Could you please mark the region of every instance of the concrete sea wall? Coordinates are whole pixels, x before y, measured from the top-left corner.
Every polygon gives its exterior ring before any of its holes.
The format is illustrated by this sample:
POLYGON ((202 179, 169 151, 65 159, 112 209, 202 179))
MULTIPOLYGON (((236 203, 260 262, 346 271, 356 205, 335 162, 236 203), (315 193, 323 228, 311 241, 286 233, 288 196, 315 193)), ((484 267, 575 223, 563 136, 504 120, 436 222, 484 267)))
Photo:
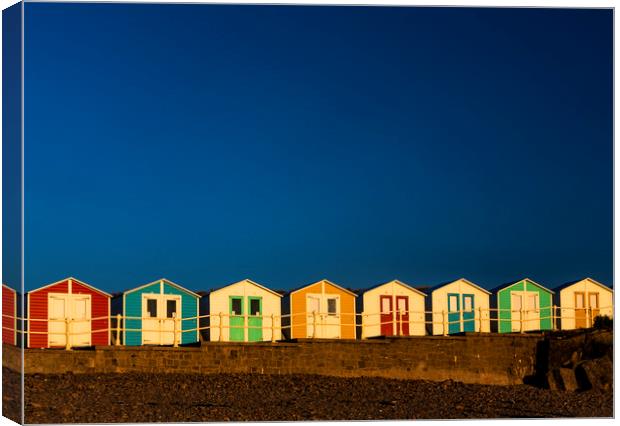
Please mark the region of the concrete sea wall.
MULTIPOLYGON (((231 343, 205 342, 199 347, 145 347, 103 346, 88 350, 25 349, 24 354, 25 373, 58 374, 70 372, 75 374, 88 373, 125 373, 130 372, 214 374, 221 373, 296 374, 313 374, 344 377, 370 376, 400 379, 417 379, 438 381, 451 380, 472 383, 506 385, 524 383, 536 374, 537 346, 544 340, 542 335, 522 335, 470 334, 472 335, 403 337, 359 341, 333 340, 302 340, 291 342, 265 343, 231 343)), ((16 371, 21 371, 21 349, 8 345, 3 345, 3 365, 16 371)))

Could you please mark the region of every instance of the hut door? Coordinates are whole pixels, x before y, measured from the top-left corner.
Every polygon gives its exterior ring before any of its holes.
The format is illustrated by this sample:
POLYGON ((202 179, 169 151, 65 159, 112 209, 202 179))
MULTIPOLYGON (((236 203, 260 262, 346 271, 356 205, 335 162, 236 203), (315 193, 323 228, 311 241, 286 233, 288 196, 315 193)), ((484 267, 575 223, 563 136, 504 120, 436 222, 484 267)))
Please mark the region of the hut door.
POLYGON ((397 314, 397 322, 398 320, 398 311, 401 315, 401 322, 399 325, 398 321, 396 325, 397 329, 397 334, 407 336, 409 335, 409 308, 408 304, 409 298, 406 296, 396 296, 397 314))
POLYGON ((321 311, 321 299, 319 295, 306 295, 306 311, 307 333, 307 337, 312 338, 317 338, 321 337, 320 317, 321 311))
POLYGON ((143 294, 142 319, 142 343, 146 345, 150 344, 159 345, 160 343, 160 323, 159 318, 160 316, 159 295, 155 294, 143 294))
POLYGON ((160 344, 165 345, 170 345, 174 344, 175 327, 177 327, 177 342, 181 344, 181 336, 180 329, 182 325, 182 321, 176 321, 175 318, 180 318, 181 310, 180 304, 181 304, 180 296, 174 295, 160 295, 160 311, 163 318, 160 320, 161 326, 160 344), (175 326, 175 320, 177 323, 175 326))
POLYGON ((392 296, 380 295, 380 313, 381 331, 381 335, 388 336, 393 335, 393 301, 392 296))
POLYGON ((71 318, 70 327, 70 341, 72 347, 83 346, 91 346, 91 300, 90 295, 73 295, 70 299, 71 318))
POLYGON ((230 296, 229 329, 229 341, 245 341, 245 322, 243 301, 243 297, 239 296, 230 296))
POLYGON ((262 297, 248 297, 249 316, 248 317, 248 341, 252 342, 255 341, 263 341, 263 333, 262 302, 262 297))
POLYGON ((48 296, 48 347, 62 346, 62 347, 66 346, 66 326, 68 298, 69 294, 53 294, 49 293, 48 296))
POLYGON ((587 326, 586 321, 585 297, 585 293, 581 292, 575 292, 575 328, 584 328, 587 326))
POLYGON ((460 306, 459 295, 451 293, 448 296, 448 334, 456 333, 460 332, 460 306))
MULTIPOLYGON (((592 319, 594 322, 594 320, 599 314, 599 294, 597 293, 589 293, 589 306, 592 311, 592 319)), ((592 327, 594 324, 589 325, 592 327)))
POLYGON ((462 294, 463 304, 463 331, 468 332, 475 332, 475 317, 474 294, 462 294))

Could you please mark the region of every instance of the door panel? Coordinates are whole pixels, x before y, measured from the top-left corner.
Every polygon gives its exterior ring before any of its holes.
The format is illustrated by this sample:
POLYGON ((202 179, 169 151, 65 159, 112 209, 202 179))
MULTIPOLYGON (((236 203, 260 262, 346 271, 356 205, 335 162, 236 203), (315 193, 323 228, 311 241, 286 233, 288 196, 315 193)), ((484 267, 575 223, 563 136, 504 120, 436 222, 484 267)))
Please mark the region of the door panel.
POLYGON ((160 323, 159 318, 160 314, 159 309, 159 295, 155 294, 143 294, 142 327, 142 343, 146 345, 160 345, 160 323))
POLYGON ((48 342, 49 346, 66 346, 66 325, 65 321, 67 317, 67 303, 68 295, 60 294, 56 295, 48 294, 48 342))
POLYGON ((462 296, 463 304, 463 331, 470 332, 475 332, 475 317, 474 294, 465 294, 462 296))
POLYGON ((392 296, 380 295, 380 325, 381 335, 388 336, 393 335, 393 315, 392 300, 392 296))
MULTIPOLYGON (((180 298, 177 296, 161 295, 159 300, 160 304, 160 311, 162 315, 160 327, 161 327, 160 345, 170 345, 174 344, 175 318, 179 317, 181 312, 180 305, 180 298)), ((177 330, 177 343, 181 343, 180 334, 180 330, 177 330)), ((177 325, 181 328, 181 322, 179 321, 177 325)))
POLYGON ((239 296, 230 296, 230 311, 229 324, 230 326, 229 331, 230 341, 245 341, 245 332, 244 328, 245 324, 244 314, 243 297, 239 296))
POLYGON ((575 328, 585 328, 587 325, 586 320, 585 297, 585 293, 581 292, 575 292, 575 328))
POLYGON ((521 331, 521 317, 522 299, 522 295, 517 293, 511 293, 511 305, 512 331, 517 332, 521 331))
POLYGON ((317 338, 321 337, 320 333, 321 331, 320 322, 321 304, 321 300, 320 296, 316 295, 306 295, 306 310, 307 332, 307 337, 312 338, 317 338), (315 320, 316 322, 316 328, 315 325, 315 320))
POLYGON ((534 293, 526 293, 526 317, 525 330, 529 331, 536 330, 540 330, 540 322, 539 299, 538 294, 534 293))
MULTIPOLYGON (((400 335, 409 336, 409 298, 406 296, 396 296, 397 315, 399 311, 401 314, 401 324, 396 323, 397 329, 397 333, 400 335)), ((398 322, 398 316, 397 319, 398 322)))
POLYGON ((449 321, 448 330, 449 334, 456 333, 460 332, 460 302, 458 294, 448 294, 448 323, 449 321))
MULTIPOLYGON (((593 320, 598 316, 600 312, 599 299, 599 294, 597 293, 589 293, 589 307, 591 308, 592 312, 592 320, 593 320)), ((593 326, 593 324, 590 325, 593 326)))
POLYGON ((89 295, 74 295, 70 298, 72 307, 71 335, 70 339, 72 347, 85 346, 91 346, 91 299, 89 295))
POLYGON ((321 332, 323 338, 340 338, 341 324, 340 299, 339 295, 327 294, 324 297, 324 304, 326 307, 327 311, 323 317, 322 331, 321 332))
POLYGON ((248 297, 248 305, 249 309, 248 316, 248 326, 251 328, 248 328, 248 341, 252 342, 255 341, 263 341, 263 334, 262 301, 262 297, 248 297))

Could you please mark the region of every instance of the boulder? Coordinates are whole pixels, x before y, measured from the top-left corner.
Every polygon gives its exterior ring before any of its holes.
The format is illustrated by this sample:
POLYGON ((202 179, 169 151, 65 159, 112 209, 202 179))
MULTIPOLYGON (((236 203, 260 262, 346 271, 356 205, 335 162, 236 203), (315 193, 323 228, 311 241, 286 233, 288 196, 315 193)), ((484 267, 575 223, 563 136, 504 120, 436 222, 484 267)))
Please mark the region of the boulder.
POLYGON ((613 390, 613 365, 608 356, 580 362, 575 369, 576 376, 579 383, 579 388, 584 390, 589 389, 594 389, 602 391, 609 392, 613 390))
POLYGON ((562 368, 558 369, 562 382, 563 386, 563 390, 573 392, 579 390, 579 384, 576 377, 575 372, 572 368, 562 368))

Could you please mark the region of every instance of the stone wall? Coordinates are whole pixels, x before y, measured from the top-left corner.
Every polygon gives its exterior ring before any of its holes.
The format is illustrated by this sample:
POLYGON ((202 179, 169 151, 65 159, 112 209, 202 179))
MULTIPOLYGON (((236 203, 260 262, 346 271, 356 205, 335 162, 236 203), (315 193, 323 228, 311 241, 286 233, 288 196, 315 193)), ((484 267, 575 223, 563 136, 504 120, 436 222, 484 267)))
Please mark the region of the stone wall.
MULTIPOLYGON (((133 372, 213 374, 218 373, 299 374, 314 374, 347 377, 372 376, 401 379, 419 379, 439 381, 450 379, 461 382, 505 385, 522 383, 535 374, 537 346, 544 338, 540 335, 520 335, 473 334, 458 336, 428 336, 350 341, 340 340, 323 341, 301 340, 294 342, 262 343, 228 343, 208 342, 199 347, 97 347, 93 350, 25 349, 25 372, 48 374, 67 373, 116 373, 133 372)), ((20 349, 5 344, 3 354, 3 366, 19 371, 20 367, 20 349)))

